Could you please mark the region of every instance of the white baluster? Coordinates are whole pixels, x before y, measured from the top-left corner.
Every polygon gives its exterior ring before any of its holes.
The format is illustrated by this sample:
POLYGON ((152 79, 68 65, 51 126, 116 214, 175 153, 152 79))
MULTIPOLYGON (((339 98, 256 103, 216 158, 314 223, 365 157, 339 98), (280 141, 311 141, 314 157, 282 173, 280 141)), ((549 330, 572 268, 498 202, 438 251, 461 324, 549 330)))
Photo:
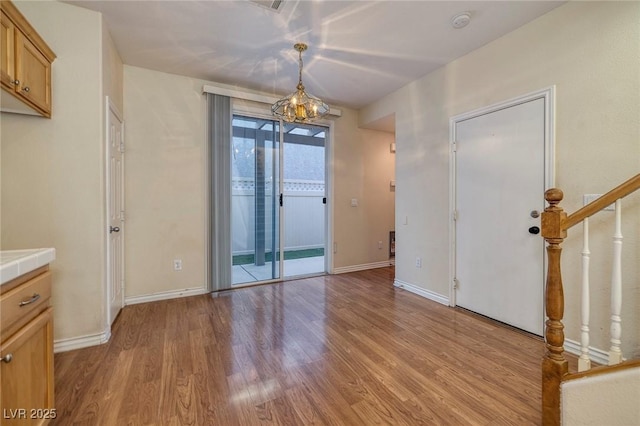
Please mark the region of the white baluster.
POLYGON ((589 269, 590 254, 589 245, 589 228, 588 217, 583 220, 583 240, 582 263, 582 293, 581 297, 582 305, 581 346, 581 353, 578 362, 578 370, 581 372, 591 369, 591 362, 589 356, 589 327, 590 305, 590 292, 589 269))
POLYGON ((621 343, 621 334, 622 329, 621 324, 622 285, 621 266, 622 241, 623 237, 621 231, 621 201, 620 199, 615 202, 615 230, 613 238, 613 261, 611 291, 611 345, 609 353, 609 365, 614 365, 622 362, 621 343))

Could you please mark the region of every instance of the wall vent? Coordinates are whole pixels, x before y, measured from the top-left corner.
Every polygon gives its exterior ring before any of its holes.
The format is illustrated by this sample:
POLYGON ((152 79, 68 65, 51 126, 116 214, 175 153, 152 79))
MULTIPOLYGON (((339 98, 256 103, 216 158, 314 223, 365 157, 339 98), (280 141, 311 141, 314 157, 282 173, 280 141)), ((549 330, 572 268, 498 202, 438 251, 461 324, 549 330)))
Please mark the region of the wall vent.
POLYGON ((279 12, 281 10, 284 3, 284 0, 250 0, 250 3, 252 3, 275 12, 279 12))

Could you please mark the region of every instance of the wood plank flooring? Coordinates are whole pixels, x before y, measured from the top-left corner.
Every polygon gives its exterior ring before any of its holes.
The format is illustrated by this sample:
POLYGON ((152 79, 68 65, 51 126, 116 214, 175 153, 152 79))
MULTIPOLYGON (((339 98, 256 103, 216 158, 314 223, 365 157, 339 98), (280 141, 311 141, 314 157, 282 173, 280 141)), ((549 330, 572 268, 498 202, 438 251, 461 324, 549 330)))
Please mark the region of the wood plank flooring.
POLYGON ((230 291, 215 297, 199 296, 125 307, 114 325, 112 340, 102 346, 55 354, 57 425, 323 425, 365 425, 382 424, 415 425, 511 425, 540 424, 540 404, 542 341, 462 310, 453 309, 393 287, 393 268, 385 268, 340 275, 319 277, 230 291))

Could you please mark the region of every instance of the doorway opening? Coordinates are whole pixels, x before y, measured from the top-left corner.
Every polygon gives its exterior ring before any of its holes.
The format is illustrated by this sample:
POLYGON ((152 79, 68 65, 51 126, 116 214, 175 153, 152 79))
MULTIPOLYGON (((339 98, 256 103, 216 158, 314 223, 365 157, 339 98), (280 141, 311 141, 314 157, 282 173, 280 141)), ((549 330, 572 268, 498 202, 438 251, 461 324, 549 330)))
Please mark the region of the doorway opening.
POLYGON ((232 130, 232 188, 231 195, 232 282, 234 286, 258 283, 296 276, 319 274, 326 272, 325 250, 326 246, 326 172, 325 151, 328 127, 290 123, 281 124, 276 120, 237 115, 233 115, 232 130))

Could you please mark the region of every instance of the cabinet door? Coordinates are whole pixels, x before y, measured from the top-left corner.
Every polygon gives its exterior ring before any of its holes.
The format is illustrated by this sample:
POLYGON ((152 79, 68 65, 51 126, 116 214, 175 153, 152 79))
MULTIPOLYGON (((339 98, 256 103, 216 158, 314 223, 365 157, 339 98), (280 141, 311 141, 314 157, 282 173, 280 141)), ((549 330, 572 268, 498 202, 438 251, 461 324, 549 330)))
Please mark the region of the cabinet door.
POLYGON ((14 39, 15 27, 13 23, 2 10, 0 18, 0 37, 1 41, 0 52, 1 56, 0 65, 0 81, 2 85, 10 90, 14 90, 13 85, 15 64, 14 60, 15 50, 14 39))
POLYGON ((15 33, 16 41, 15 63, 16 65, 16 78, 19 82, 16 89, 22 96, 36 107, 50 116, 51 106, 51 64, 41 52, 32 43, 18 31, 15 33))
POLYGON ((1 405, 0 410, 3 425, 43 425, 48 423, 50 419, 55 417, 53 394, 53 341, 52 308, 49 308, 1 345, 0 355, 5 360, 0 362, 1 405), (7 355, 11 356, 10 362, 6 362, 7 355))

